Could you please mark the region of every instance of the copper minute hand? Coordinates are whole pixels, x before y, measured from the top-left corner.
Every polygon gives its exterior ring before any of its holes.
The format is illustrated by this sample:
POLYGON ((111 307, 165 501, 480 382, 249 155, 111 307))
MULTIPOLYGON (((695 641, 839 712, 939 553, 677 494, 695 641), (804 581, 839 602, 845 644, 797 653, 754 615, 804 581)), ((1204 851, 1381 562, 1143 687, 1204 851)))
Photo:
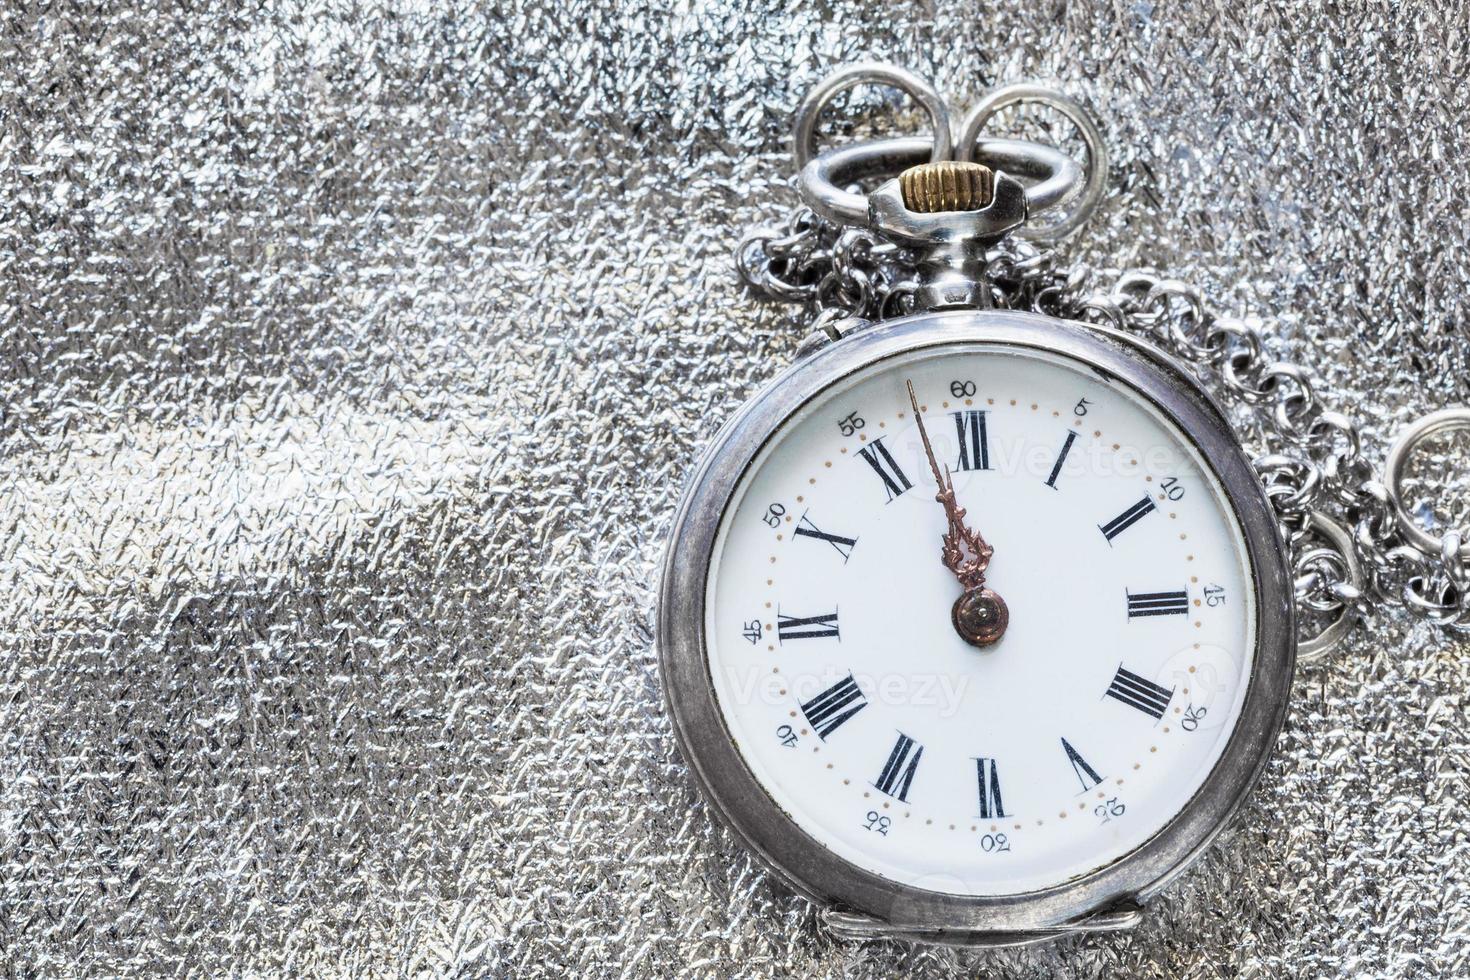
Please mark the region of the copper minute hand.
POLYGON ((948 468, 941 472, 929 439, 912 383, 906 382, 909 396, 926 454, 938 486, 936 500, 943 505, 948 523, 948 528, 943 538, 941 555, 944 563, 955 575, 966 592, 982 588, 993 550, 980 533, 969 527, 964 520, 966 511, 958 505, 948 468))

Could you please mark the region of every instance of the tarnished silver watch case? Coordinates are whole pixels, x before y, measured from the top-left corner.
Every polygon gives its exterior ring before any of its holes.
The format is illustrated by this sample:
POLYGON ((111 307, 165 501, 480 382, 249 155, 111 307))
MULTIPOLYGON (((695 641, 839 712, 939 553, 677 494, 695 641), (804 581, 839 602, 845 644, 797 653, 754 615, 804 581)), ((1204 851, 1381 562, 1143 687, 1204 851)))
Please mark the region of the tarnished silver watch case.
POLYGON ((662 577, 657 636, 665 694, 679 745, 710 807, 751 851, 786 883, 822 906, 833 931, 854 936, 886 936, 962 944, 1006 945, 1038 941, 1069 933, 1127 928, 1139 919, 1141 905, 1188 865, 1217 835, 1248 794, 1269 757, 1286 712, 1295 656, 1292 590, 1282 541, 1266 495, 1222 412, 1198 382, 1158 350, 1132 337, 1104 328, 1022 312, 971 309, 921 314, 863 327, 807 356, 771 382, 722 428, 690 480, 674 525, 662 577), (1041 352, 1063 356, 1088 366, 1103 383, 1131 389, 1189 437, 1226 496, 1243 535, 1257 614, 1256 649, 1240 717, 1220 759, 1190 801, 1146 843, 1100 869, 1050 888, 1009 895, 976 897, 926 890, 891 881, 842 859, 804 831, 774 802, 746 765, 725 723, 712 682, 705 634, 707 585, 717 533, 741 479, 764 445, 801 407, 843 378, 885 361, 935 349, 1041 352))

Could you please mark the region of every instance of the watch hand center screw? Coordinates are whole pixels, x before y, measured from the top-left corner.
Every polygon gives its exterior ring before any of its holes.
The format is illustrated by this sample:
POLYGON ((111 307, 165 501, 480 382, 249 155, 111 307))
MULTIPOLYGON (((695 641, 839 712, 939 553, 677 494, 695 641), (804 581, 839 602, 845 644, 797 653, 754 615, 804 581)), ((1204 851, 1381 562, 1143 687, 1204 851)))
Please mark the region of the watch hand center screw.
POLYGON ((952 606, 952 622, 958 634, 967 642, 976 647, 985 647, 993 645, 1003 637, 1009 622, 1009 612, 1005 601, 995 592, 987 588, 966 590, 952 606))

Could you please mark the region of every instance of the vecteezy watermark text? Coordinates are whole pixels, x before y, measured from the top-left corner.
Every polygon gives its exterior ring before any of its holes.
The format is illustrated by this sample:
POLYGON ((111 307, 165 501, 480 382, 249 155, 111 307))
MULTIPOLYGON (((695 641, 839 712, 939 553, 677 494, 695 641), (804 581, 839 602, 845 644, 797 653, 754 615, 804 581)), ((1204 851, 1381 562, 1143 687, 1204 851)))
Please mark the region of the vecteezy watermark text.
POLYGON ((932 708, 940 719, 951 717, 957 713, 974 678, 970 675, 920 671, 910 672, 889 671, 875 672, 827 670, 821 673, 797 675, 776 674, 754 665, 726 667, 727 691, 738 705, 764 704, 777 705, 806 704, 850 677, 866 701, 886 705, 932 708))

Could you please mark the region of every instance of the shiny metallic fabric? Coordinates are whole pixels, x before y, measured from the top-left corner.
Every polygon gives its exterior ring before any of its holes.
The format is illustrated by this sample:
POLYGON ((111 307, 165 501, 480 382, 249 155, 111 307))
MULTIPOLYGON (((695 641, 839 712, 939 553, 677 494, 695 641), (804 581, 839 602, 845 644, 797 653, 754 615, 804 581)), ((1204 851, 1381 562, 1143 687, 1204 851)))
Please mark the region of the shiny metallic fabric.
MULTIPOLYGON (((1464 4, 1356 8, 943 3, 910 9, 841 1, 825 4, 532 4, 468 11, 441 4, 119 8, 12 5, 0 15, 0 975, 921 976, 1107 977, 1462 976, 1470 972, 1470 646, 1390 613, 1375 617, 1331 663, 1301 675, 1279 753, 1238 826, 1164 896, 1137 932, 994 953, 834 943, 807 904, 770 882, 711 820, 672 745, 651 640, 655 579, 678 485, 716 425, 793 354, 803 326, 795 312, 760 305, 738 287, 729 252, 745 231, 795 202, 787 132, 795 102, 831 66, 862 56, 906 63, 961 102, 999 81, 1043 78, 1093 106, 1114 156, 1110 197, 1065 252, 1100 267, 1151 265, 1202 284, 1221 307, 1266 317, 1283 353, 1314 366, 1339 408, 1364 419, 1380 455, 1401 420, 1470 397, 1467 16, 1464 4)), ((859 90, 850 104, 885 121, 892 107, 859 90)), ((1470 493, 1470 465, 1429 461, 1470 493)))

